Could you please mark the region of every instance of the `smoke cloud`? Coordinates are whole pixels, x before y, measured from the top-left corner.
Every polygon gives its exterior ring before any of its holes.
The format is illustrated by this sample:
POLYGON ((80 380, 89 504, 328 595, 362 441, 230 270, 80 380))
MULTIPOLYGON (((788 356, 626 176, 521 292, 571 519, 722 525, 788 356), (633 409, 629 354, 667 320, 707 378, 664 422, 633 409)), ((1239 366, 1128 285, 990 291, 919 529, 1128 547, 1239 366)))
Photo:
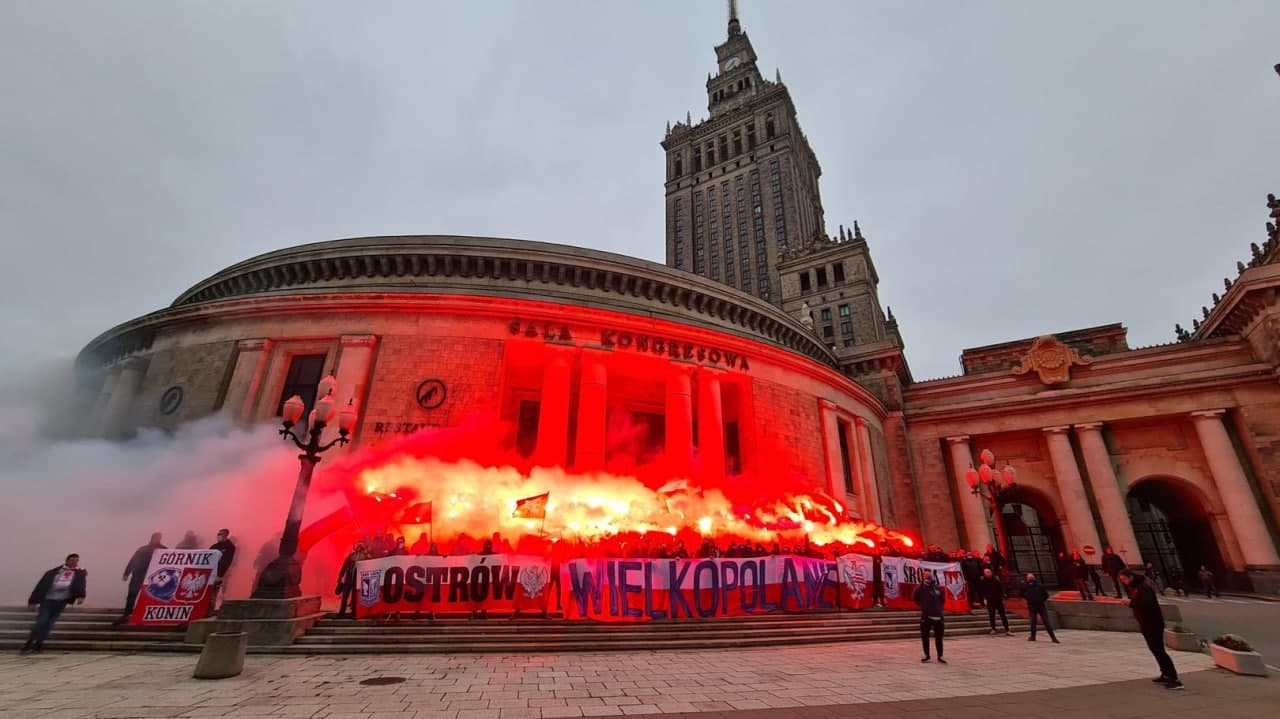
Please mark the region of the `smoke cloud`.
POLYGON ((165 545, 173 547, 187 531, 195 531, 203 548, 212 543, 219 528, 229 528, 239 551, 228 580, 229 596, 247 596, 254 576, 252 566, 263 545, 280 532, 297 474, 296 453, 287 450, 269 426, 238 430, 219 417, 186 424, 171 433, 146 429, 130 442, 57 439, 65 434, 67 418, 85 410, 75 402, 71 361, 44 364, 41 369, 12 372, 0 384, 0 537, 5 559, 0 564, 0 604, 23 604, 42 572, 58 565, 68 553, 77 552, 89 573, 87 605, 122 607, 127 584, 120 579, 129 556, 156 531, 163 532, 165 545))

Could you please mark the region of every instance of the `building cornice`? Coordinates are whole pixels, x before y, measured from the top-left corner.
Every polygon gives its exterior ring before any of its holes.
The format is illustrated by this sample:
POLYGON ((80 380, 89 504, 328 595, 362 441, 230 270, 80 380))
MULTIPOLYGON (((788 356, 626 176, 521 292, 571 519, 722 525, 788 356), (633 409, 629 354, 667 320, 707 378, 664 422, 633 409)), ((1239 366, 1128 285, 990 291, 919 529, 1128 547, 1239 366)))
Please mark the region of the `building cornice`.
MULTIPOLYGON (((144 352, 161 333, 243 320, 303 316, 338 317, 369 313, 431 313, 464 316, 484 316, 509 319, 512 306, 503 299, 521 300, 520 312, 530 320, 563 322, 566 305, 553 297, 495 291, 472 294, 343 292, 252 295, 217 301, 177 305, 145 315, 118 326, 95 339, 81 352, 78 362, 85 368, 131 359, 120 351, 144 352)), ((873 393, 829 365, 758 337, 686 317, 626 312, 614 306, 598 303, 571 307, 574 322, 612 326, 622 331, 651 332, 655 321, 672 323, 671 336, 711 329, 725 335, 727 344, 738 340, 748 343, 739 348, 752 356, 839 389, 858 400, 882 420, 888 411, 873 393)))
MULTIPOLYGON (((802 325, 775 306, 723 284, 662 265, 602 251, 510 239, 443 236, 396 236, 346 239, 299 246, 260 255, 227 268, 190 288, 171 304, 177 308, 246 297, 376 292, 397 293, 491 294, 602 307, 610 310, 694 324, 772 344, 833 367, 837 365, 835 355, 802 325)), ((85 351, 105 357, 126 355, 150 343, 144 333, 122 332, 129 322, 93 340, 85 351)))

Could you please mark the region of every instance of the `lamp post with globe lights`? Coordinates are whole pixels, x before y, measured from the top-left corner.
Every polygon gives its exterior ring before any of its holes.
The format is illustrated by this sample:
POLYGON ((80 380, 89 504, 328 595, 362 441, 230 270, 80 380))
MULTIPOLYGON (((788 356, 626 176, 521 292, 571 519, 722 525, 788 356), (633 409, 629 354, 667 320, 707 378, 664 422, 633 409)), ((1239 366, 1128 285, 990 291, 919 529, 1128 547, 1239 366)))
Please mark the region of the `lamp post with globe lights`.
POLYGON ((300 471, 279 547, 278 556, 263 569, 252 595, 253 599, 289 599, 301 596, 301 564, 296 557, 304 508, 313 472, 321 454, 335 446, 345 445, 356 421, 357 414, 353 399, 337 413, 335 393, 338 381, 330 375, 323 378, 318 385, 317 400, 309 418, 308 426, 302 426, 301 438, 294 430, 305 411, 305 403, 299 395, 291 396, 284 404, 282 413, 283 427, 279 432, 283 439, 292 441, 303 453, 299 455, 300 471), (338 422, 338 437, 326 443, 320 441, 324 430, 333 420, 336 413, 338 422))
POLYGON ((966 473, 966 479, 971 488, 972 494, 986 502, 993 517, 999 550, 1006 560, 1010 559, 1000 508, 1000 496, 1016 487, 1016 473, 1012 466, 1007 463, 1003 470, 994 469, 995 455, 989 450, 983 450, 980 456, 981 466, 976 470, 971 466, 966 473))

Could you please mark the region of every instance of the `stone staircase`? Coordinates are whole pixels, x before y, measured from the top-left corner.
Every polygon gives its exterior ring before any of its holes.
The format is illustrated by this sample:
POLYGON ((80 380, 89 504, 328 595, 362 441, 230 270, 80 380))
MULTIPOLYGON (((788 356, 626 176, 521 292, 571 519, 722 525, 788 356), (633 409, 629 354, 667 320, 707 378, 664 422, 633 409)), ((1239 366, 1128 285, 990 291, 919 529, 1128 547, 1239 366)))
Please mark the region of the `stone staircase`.
MULTIPOLYGON (((168 652, 199 651, 200 646, 184 644, 185 627, 170 628, 114 626, 114 622, 122 615, 121 609, 71 607, 63 612, 45 646, 45 651, 98 651, 124 653, 141 652, 168 652)), ((36 614, 25 607, 0 607, 0 650, 17 650, 25 643, 36 614)))
MULTIPOLYGON (((659 621, 631 624, 527 618, 512 621, 503 615, 472 621, 462 618, 390 621, 338 619, 329 615, 291 646, 250 646, 250 653, 311 654, 482 653, 538 653, 736 648, 883 640, 919 640, 918 613, 877 609, 847 613, 785 614, 674 622, 659 621)), ((46 651, 167 652, 198 652, 201 646, 183 643, 183 630, 112 626, 120 610, 72 608, 64 612, 46 646, 46 651)), ((1 607, 0 612, 0 650, 17 650, 25 640, 35 614, 22 607, 1 607)), ((985 611, 947 616, 947 636, 983 635, 988 632, 985 611)), ((1015 631, 1025 633, 1029 624, 1011 613, 1009 618, 1015 631)))
MULTIPOLYGON (((857 641, 915 639, 919 637, 918 612, 869 610, 855 613, 787 614, 674 622, 656 621, 632 624, 592 622, 495 617, 486 620, 444 619, 433 623, 424 621, 378 622, 325 618, 294 644, 272 650, 290 654, 429 653, 556 653, 560 652, 738 648, 857 641)), ((989 633, 984 612, 947 617, 947 636, 979 635, 989 633)), ((1016 631, 1028 631, 1026 620, 1010 615, 1011 625, 1016 631)))

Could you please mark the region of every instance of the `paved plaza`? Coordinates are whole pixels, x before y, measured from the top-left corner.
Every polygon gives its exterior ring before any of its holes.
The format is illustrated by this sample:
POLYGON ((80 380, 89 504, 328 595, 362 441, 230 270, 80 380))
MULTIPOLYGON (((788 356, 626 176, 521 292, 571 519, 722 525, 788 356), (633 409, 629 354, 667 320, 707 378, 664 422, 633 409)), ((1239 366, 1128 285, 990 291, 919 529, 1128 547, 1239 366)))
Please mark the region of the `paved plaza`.
POLYGON ((1175 653, 1174 658, 1188 685, 1187 692, 1169 692, 1145 681, 1158 672, 1137 634, 1063 631, 1061 645, 1019 637, 969 637, 948 642, 947 665, 921 664, 917 641, 878 642, 726 651, 648 652, 523 656, 475 655, 413 655, 293 657, 249 655, 243 675, 218 682, 191 679, 195 655, 118 655, 79 653, 0 657, 0 716, 17 718, 236 717, 310 717, 316 719, 506 719, 696 713, 729 716, 795 716, 801 707, 807 716, 875 716, 904 701, 922 713, 930 706, 951 717, 959 710, 986 711, 994 701, 1015 716, 1047 716, 1049 712, 1016 710, 1018 702, 1070 712, 1059 700, 1076 701, 1110 691, 1121 691, 1104 716, 1137 702, 1184 702, 1186 708, 1204 712, 1206 699, 1240 708, 1255 700, 1274 706, 1280 699, 1280 680, 1234 677, 1214 668, 1208 655, 1175 653), (380 678, 404 678, 401 682, 379 686, 360 682, 380 678), (1115 683, 1141 680, 1130 686, 1115 683))

